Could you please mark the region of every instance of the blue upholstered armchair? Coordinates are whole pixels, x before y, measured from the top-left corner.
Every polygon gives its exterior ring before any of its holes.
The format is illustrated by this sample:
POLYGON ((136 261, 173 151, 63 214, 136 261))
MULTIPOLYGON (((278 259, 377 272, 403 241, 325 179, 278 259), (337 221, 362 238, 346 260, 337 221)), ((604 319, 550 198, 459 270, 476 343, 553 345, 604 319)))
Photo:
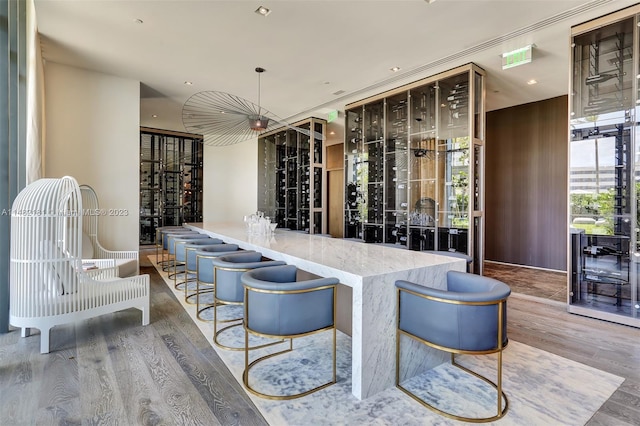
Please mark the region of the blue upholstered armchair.
MULTIPOLYGON (((222 344, 219 339, 220 334, 233 327, 242 326, 243 316, 222 320, 218 318, 218 309, 226 305, 243 305, 244 301, 244 290, 241 281, 242 274, 253 269, 284 265, 285 261, 263 260, 261 253, 253 251, 229 254, 212 259, 212 264, 214 268, 214 343, 218 346, 230 350, 244 350, 242 346, 233 346, 222 344), (218 323, 226 324, 230 324, 218 330, 218 323)), ((254 346, 250 349, 254 349, 271 345, 272 344, 254 346)))
POLYGON ((204 236, 200 239, 184 239, 178 238, 174 239, 175 245, 175 263, 182 267, 182 278, 181 283, 178 283, 178 274, 174 274, 174 288, 178 289, 179 284, 183 284, 184 291, 185 303, 194 304, 196 303, 190 300, 196 294, 194 289, 188 283, 195 280, 197 275, 195 253, 198 249, 214 245, 221 245, 225 243, 220 239, 204 236))
POLYGON ((196 272, 196 317, 202 321, 213 321, 203 317, 203 313, 214 306, 213 301, 211 296, 211 303, 204 302, 202 296, 208 293, 212 295, 215 283, 214 278, 214 268, 212 262, 217 257, 239 252, 239 246, 235 244, 214 244, 199 247, 195 250, 186 251, 187 269, 195 268, 196 272))
POLYGON ((160 230, 161 248, 161 259, 158 263, 163 265, 163 270, 168 270, 168 267, 171 263, 172 259, 167 259, 166 256, 168 253, 171 245, 168 238, 172 235, 192 235, 196 234, 203 235, 195 231, 184 228, 181 229, 175 229, 160 230))
POLYGON ((474 422, 485 422, 497 420, 505 415, 508 409, 508 400, 502 389, 502 351, 507 345, 507 299, 511 291, 507 285, 497 280, 468 273, 449 271, 447 275, 447 290, 441 290, 427 287, 406 281, 397 281, 398 305, 398 318, 396 344, 396 386, 423 405, 445 416, 459 420, 474 422), (451 364, 485 381, 496 389, 497 401, 497 415, 487 418, 472 418, 455 415, 441 410, 423 400, 400 384, 401 358, 401 348, 400 339, 403 334, 424 344, 451 354, 451 364), (458 364, 455 359, 455 354, 466 354, 479 355, 497 353, 498 361, 496 383, 458 364))
POLYGON ((191 236, 181 237, 176 237, 172 238, 174 247, 173 252, 174 256, 173 269, 173 275, 170 274, 169 277, 173 276, 174 284, 174 288, 177 289, 179 285, 185 283, 185 288, 188 280, 186 269, 186 244, 205 246, 209 245, 222 244, 224 241, 217 239, 213 239, 205 235, 201 234, 201 236, 197 238, 192 238, 191 236), (180 274, 182 279, 178 280, 180 274))
POLYGON ((304 396, 336 383, 336 333, 335 322, 336 300, 336 286, 339 281, 335 278, 320 278, 296 282, 297 268, 291 265, 255 269, 243 274, 245 321, 245 366, 243 381, 246 388, 258 396, 270 399, 291 399, 304 396), (259 391, 250 385, 250 369, 267 358, 293 351, 293 338, 328 331, 333 332, 332 361, 332 380, 313 388, 293 395, 270 395, 259 391), (290 340, 288 349, 261 357, 249 363, 249 334, 273 338, 284 338, 290 340))

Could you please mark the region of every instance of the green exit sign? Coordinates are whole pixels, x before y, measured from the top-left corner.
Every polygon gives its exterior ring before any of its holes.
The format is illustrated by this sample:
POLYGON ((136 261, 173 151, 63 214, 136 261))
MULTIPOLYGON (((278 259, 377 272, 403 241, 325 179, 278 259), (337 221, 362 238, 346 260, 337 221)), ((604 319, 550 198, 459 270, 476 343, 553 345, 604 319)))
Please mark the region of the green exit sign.
POLYGON ((507 69, 515 67, 521 65, 529 63, 532 61, 532 45, 528 45, 528 46, 509 52, 502 54, 502 70, 507 69))
POLYGON ((332 110, 334 111, 329 112, 327 116, 327 122, 331 122, 335 120, 338 116, 338 111, 336 110, 332 110))

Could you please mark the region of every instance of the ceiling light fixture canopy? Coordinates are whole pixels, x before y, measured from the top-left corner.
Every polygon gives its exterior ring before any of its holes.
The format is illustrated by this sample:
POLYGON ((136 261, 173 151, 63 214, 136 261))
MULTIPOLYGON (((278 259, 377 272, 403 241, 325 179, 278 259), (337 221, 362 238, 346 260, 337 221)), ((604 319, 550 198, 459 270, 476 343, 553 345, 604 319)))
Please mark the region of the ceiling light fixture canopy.
POLYGON ((192 133, 202 134, 204 143, 208 145, 219 146, 229 145, 255 138, 262 133, 279 128, 285 127, 319 140, 325 139, 322 134, 314 131, 293 126, 264 108, 260 106, 261 84, 260 75, 265 72, 264 68, 258 67, 254 69, 258 75, 258 101, 257 105, 250 101, 229 93, 214 91, 205 91, 194 94, 185 102, 182 112, 182 118, 185 129, 192 133))

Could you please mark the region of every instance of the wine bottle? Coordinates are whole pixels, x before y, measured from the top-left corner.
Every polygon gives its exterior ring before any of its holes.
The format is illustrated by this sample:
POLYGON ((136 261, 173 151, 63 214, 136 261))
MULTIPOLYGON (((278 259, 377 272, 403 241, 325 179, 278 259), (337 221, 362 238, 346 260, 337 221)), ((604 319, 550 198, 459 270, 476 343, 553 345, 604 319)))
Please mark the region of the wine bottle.
POLYGON ((611 105, 615 104, 619 102, 618 99, 614 98, 598 98, 592 100, 588 102, 588 106, 598 106, 611 105))
POLYGON ((610 79, 618 77, 618 74, 608 74, 602 73, 604 74, 598 74, 591 76, 587 77, 585 81, 585 84, 589 85, 601 83, 610 80, 610 79))
POLYGON ((455 104, 451 104, 449 107, 451 110, 458 109, 466 108, 468 105, 466 103, 462 104, 458 103, 453 103, 455 104))
POLYGON ((461 93, 463 94, 453 94, 447 97, 448 102, 449 101, 464 100, 468 99, 468 95, 465 93, 461 93))

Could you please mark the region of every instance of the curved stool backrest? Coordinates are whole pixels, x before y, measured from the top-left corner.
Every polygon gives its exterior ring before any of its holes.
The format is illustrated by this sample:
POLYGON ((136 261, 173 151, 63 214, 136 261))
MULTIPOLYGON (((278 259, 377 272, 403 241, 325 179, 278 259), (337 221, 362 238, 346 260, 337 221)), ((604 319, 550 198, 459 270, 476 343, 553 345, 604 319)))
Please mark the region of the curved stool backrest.
POLYGON ((192 238, 174 238, 175 250, 174 248, 175 256, 175 260, 179 262, 186 262, 186 249, 190 247, 206 246, 209 245, 223 244, 223 240, 203 236, 203 237, 194 239, 192 238))
POLYGON ((170 234, 167 236, 168 252, 171 255, 175 255, 176 241, 178 239, 182 240, 181 241, 202 239, 207 236, 196 232, 192 234, 170 234))
POLYGON ((216 238, 210 238, 203 240, 191 240, 184 243, 184 253, 186 265, 186 269, 191 272, 195 272, 197 269, 197 251, 208 248, 210 246, 225 245, 224 241, 216 238))
POLYGON ((270 399, 291 399, 304 396, 336 383, 336 330, 335 326, 336 304, 336 287, 339 281, 335 278, 320 278, 296 282, 297 268, 291 265, 284 265, 256 269, 243 273, 242 280, 245 291, 245 328, 248 334, 270 337, 290 338, 289 349, 261 357, 249 363, 249 354, 248 337, 245 338, 245 368, 242 382, 249 391, 259 396, 270 399), (258 363, 272 356, 293 350, 293 338, 321 332, 330 330, 333 334, 332 356, 332 378, 323 384, 296 394, 276 395, 260 392, 250 385, 250 370, 258 363))
POLYGON ((214 258, 228 254, 232 254, 239 250, 239 246, 235 244, 215 244, 201 247, 192 254, 190 251, 189 255, 195 256, 196 265, 195 269, 198 275, 197 280, 200 282, 212 284, 214 283, 214 270, 212 262, 214 258))
POLYGON ((302 335, 334 325, 334 309, 333 302, 335 294, 335 286, 339 281, 335 278, 321 278, 296 282, 297 267, 290 265, 266 268, 257 269, 245 273, 242 278, 246 291, 246 298, 245 309, 248 313, 247 328, 258 333, 275 336, 291 336, 302 335))
POLYGON ((167 250, 170 248, 169 239, 170 236, 184 236, 197 234, 198 235, 203 235, 195 231, 187 230, 170 230, 168 231, 161 231, 162 239, 162 246, 163 250, 167 250))
MULTIPOLYGON (((448 271, 447 276, 447 291, 429 288, 405 281, 398 281, 396 285, 400 290, 400 316, 399 329, 435 345, 458 352, 474 352, 497 351, 499 347, 498 338, 498 301, 507 299, 511 289, 503 283, 494 279, 472 274, 454 271, 448 271)), ((506 314, 506 303, 502 303, 502 347, 507 345, 506 314)))
POLYGON ((216 299, 226 302, 242 303, 244 299, 244 291, 241 279, 243 273, 250 270, 267 267, 285 265, 287 262, 271 260, 262 261, 262 254, 258 252, 241 252, 237 253, 224 255, 211 260, 214 267, 215 278, 214 279, 216 284, 215 291, 216 299))
POLYGON ((448 417, 469 422, 487 422, 496 420, 504 416, 508 409, 508 400, 502 389, 501 381, 502 361, 502 352, 508 343, 507 332, 507 299, 511 291, 507 285, 495 279, 456 271, 448 271, 447 276, 447 289, 443 290, 427 287, 407 281, 400 280, 396 282, 398 297, 398 318, 396 344, 396 386, 428 408, 448 417), (497 384, 476 373, 472 373, 494 387, 497 393, 497 415, 486 418, 461 417, 439 409, 400 385, 401 335, 407 336, 424 344, 450 353, 452 365, 460 367, 455 360, 455 354, 480 355, 498 353, 497 384))

